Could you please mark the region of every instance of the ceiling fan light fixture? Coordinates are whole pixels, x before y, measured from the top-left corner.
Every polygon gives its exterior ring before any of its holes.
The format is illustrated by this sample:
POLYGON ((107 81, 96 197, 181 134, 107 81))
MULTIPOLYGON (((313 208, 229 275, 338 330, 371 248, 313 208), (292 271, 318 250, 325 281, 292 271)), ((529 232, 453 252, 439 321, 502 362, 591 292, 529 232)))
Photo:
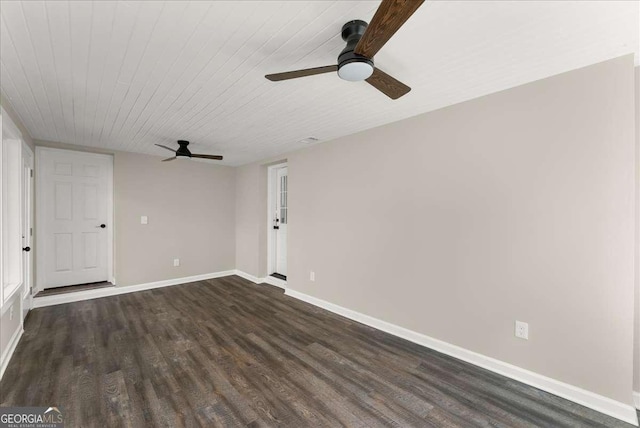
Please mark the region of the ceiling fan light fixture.
POLYGON ((365 80, 371 76, 373 72, 374 68, 372 62, 367 60, 363 58, 363 59, 354 60, 340 65, 338 71, 338 75, 341 79, 349 81, 361 81, 365 80))

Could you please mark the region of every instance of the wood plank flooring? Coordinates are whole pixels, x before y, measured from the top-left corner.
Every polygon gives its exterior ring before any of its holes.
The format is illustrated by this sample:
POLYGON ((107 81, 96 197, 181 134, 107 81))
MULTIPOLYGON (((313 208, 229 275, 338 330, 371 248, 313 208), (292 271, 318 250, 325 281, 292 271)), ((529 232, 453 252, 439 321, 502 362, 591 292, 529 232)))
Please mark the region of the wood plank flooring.
POLYGON ((372 427, 383 426, 410 427, 631 427, 624 423, 536 389, 349 320, 288 297, 274 287, 254 284, 235 276, 33 310, 27 318, 25 332, 0 384, 1 405, 62 406, 67 427, 188 427, 203 426, 372 427))

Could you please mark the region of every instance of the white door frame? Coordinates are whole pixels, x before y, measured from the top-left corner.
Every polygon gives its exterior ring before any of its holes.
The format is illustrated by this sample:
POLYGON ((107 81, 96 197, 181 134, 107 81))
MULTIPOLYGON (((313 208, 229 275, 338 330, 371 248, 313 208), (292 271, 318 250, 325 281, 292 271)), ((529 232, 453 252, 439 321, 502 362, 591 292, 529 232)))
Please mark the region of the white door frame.
POLYGON ((276 251, 275 252, 276 238, 276 232, 273 228, 273 215, 275 211, 275 199, 277 196, 275 191, 275 187, 277 182, 276 177, 277 170, 288 166, 287 161, 279 164, 268 166, 268 174, 267 213, 267 228, 268 232, 267 237, 267 276, 268 276, 275 272, 275 264, 274 259, 276 251))
MULTIPOLYGON (((44 199, 43 191, 42 174, 39 173, 42 153, 48 151, 79 154, 109 160, 107 171, 107 224, 109 225, 107 232, 107 279, 115 285, 115 281, 113 257, 114 255, 113 247, 115 232, 115 225, 113 219, 113 212, 114 208, 113 201, 113 156, 111 155, 86 152, 37 146, 36 149, 36 187, 35 191, 36 201, 36 207, 42 206, 44 199)), ((36 245, 36 281, 34 294, 43 290, 42 280, 43 276, 44 256, 42 245, 36 245)), ((44 242, 42 229, 39 225, 44 223, 44 219, 41 210, 36 209, 36 244, 44 242)))
MULTIPOLYGON (((27 184, 29 188, 28 214, 30 226, 30 230, 26 232, 30 238, 27 241, 31 249, 29 260, 26 269, 27 274, 23 278, 24 292, 22 298, 27 301, 27 305, 24 309, 30 310, 32 305, 32 300, 33 296, 31 292, 33 287, 34 267, 34 240, 35 236, 33 234, 34 224, 35 216, 34 218, 35 187, 33 175, 35 172, 35 157, 31 148, 23 141, 23 153, 27 152, 30 162, 31 176, 25 177, 28 181, 27 184)), ((25 206, 23 200, 23 207, 25 206)))

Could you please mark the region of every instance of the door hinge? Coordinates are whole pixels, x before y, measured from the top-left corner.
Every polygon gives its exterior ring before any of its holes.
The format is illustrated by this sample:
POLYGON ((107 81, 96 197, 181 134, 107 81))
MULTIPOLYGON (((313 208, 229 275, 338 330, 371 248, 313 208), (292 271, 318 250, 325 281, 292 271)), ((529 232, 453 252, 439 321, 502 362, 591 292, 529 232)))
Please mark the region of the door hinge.
POLYGON ((33 236, 33 228, 30 228, 30 236, 33 236))
POLYGON ((33 178, 33 169, 30 169, 30 177, 33 178))

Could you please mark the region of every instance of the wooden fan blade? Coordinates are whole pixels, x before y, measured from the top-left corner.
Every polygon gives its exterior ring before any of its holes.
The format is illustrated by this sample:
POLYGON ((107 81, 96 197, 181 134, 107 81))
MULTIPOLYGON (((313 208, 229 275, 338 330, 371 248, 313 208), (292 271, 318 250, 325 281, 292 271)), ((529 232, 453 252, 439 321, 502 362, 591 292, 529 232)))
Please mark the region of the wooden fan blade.
POLYGON ((383 0, 360 40, 354 49, 354 53, 370 58, 372 58, 401 27, 422 4, 425 0, 383 0))
POLYGON ((174 157, 169 158, 162 160, 163 162, 172 161, 176 159, 175 155, 174 157))
POLYGON ((271 81, 276 81, 287 80, 302 77, 320 74, 336 71, 338 69, 337 65, 331 65, 327 66, 319 67, 298 70, 286 72, 267 75, 264 77, 271 81))
POLYGON ((387 74, 378 68, 375 68, 372 75, 366 79, 367 82, 386 95, 394 100, 401 97, 409 92, 411 88, 387 74))
POLYGON ((191 157, 194 158, 212 159, 215 160, 223 160, 223 156, 219 155, 212 155, 196 154, 192 154, 191 157))
POLYGON ((175 153, 177 151, 174 149, 172 149, 166 146, 159 144, 155 144, 155 145, 166 149, 171 151, 175 153))

